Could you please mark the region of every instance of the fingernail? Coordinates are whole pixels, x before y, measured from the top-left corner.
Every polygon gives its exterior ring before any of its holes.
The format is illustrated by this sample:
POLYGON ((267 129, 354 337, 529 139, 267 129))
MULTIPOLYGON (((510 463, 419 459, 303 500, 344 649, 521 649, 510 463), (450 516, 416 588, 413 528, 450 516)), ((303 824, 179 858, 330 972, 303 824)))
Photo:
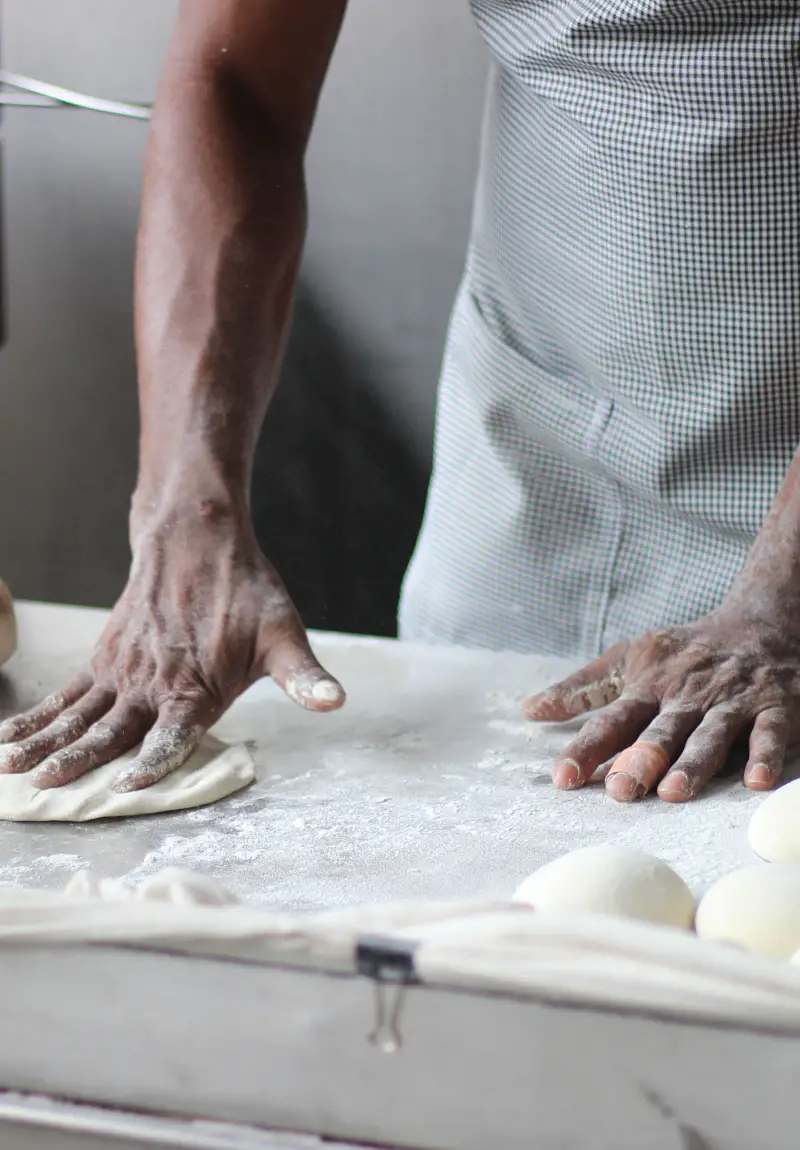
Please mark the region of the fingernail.
POLYGON ((529 720, 535 722, 554 723, 563 722, 575 716, 575 712, 566 707, 562 699, 550 693, 544 693, 527 701, 523 707, 523 716, 529 720))
POLYGON ((617 771, 609 774, 606 778, 606 789, 616 801, 629 803, 643 798, 648 791, 642 781, 623 771, 617 771))
POLYGON ((746 785, 752 787, 767 787, 771 786, 774 780, 774 774, 766 764, 760 762, 755 764, 746 771, 745 780, 746 785))
POLYGON ((321 677, 318 668, 291 675, 286 679, 285 688, 286 693, 296 704, 311 710, 317 710, 316 703, 322 704, 322 709, 329 709, 339 705, 344 701, 344 691, 336 681, 327 677, 321 677))
POLYGON ((4 750, 0 749, 0 773, 19 773, 22 756, 18 750, 4 750))
POLYGON ((122 794, 126 794, 141 788, 141 783, 136 772, 123 772, 112 784, 111 788, 115 793, 122 794))
POLYGON ((683 771, 671 771, 662 781, 658 788, 659 797, 668 801, 683 801, 693 797, 693 790, 688 777, 683 771))
POLYGON ((342 696, 343 692, 340 686, 332 680, 322 680, 314 684, 311 693, 314 700, 322 702, 331 703, 338 702, 342 696))
POLYGON ((573 760, 568 759, 557 763, 554 768, 552 776, 554 785, 560 789, 568 790, 577 789, 580 785, 580 771, 577 763, 573 760))
POLYGON ((523 705, 522 709, 524 717, 532 721, 537 721, 540 717, 540 712, 545 696, 541 695, 537 695, 527 700, 523 705))
POLYGON ((51 769, 39 768, 29 776, 29 783, 36 789, 52 789, 56 784, 56 773, 51 769))

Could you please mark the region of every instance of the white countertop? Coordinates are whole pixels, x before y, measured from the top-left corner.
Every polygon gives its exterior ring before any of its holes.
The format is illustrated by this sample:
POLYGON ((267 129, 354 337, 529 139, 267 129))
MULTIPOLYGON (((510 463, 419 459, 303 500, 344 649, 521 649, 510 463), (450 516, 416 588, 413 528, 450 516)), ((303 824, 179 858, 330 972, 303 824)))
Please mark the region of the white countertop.
MULTIPOLYGON (((565 660, 415 646, 392 641, 317 634, 312 639, 321 658, 348 690, 348 705, 339 713, 320 717, 298 710, 268 680, 255 685, 214 728, 220 739, 247 742, 258 764, 258 780, 249 790, 213 806, 187 812, 83 824, 6 824, 0 839, 0 884, 62 886, 73 873, 87 866, 104 875, 147 876, 167 865, 180 865, 213 875, 244 897, 267 907, 301 910, 392 900, 510 895, 518 881, 549 858, 587 843, 610 840, 648 849, 673 864, 698 891, 719 875, 753 859, 745 840, 747 820, 762 798, 743 789, 740 769, 713 784, 701 799, 681 807, 652 798, 631 806, 615 804, 598 784, 576 794, 559 793, 550 784, 550 766, 569 729, 527 725, 518 714, 523 698, 574 667, 565 660)), ((106 620, 105 612, 23 603, 19 606, 20 650, 0 678, 0 716, 35 702, 85 662, 106 620)))

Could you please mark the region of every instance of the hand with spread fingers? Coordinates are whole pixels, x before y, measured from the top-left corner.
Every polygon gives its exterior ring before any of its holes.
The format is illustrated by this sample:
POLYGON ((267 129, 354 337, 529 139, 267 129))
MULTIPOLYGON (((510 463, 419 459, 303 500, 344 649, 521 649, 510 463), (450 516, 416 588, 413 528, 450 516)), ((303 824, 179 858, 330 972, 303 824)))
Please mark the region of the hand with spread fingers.
POLYGON ((281 580, 258 548, 248 506, 255 443, 278 378, 307 221, 303 159, 317 98, 344 10, 344 0, 315 0, 312 18, 305 5, 194 2, 181 5, 150 124, 136 265, 136 335, 141 421, 139 473, 131 514, 132 573, 87 671, 31 712, 0 724, 0 772, 28 772, 39 788, 61 786, 142 743, 138 757, 116 781, 116 790, 134 790, 153 784, 184 763, 205 732, 251 683, 270 674, 295 702, 312 711, 330 711, 343 705, 344 691, 313 657, 303 626, 281 580))
POLYGON ((605 780, 607 792, 618 801, 632 802, 657 787, 658 796, 671 803, 693 799, 724 764, 736 740, 749 735, 749 755, 744 775, 745 785, 754 790, 768 790, 779 782, 787 747, 800 736, 800 632, 785 623, 764 619, 730 604, 692 625, 654 630, 634 641, 620 643, 575 674, 526 702, 525 715, 535 721, 561 722, 600 708, 566 747, 554 767, 553 778, 557 787, 570 790, 582 787, 599 767, 614 758, 605 780))
POLYGON ((210 726, 251 683, 269 674, 297 704, 311 711, 331 711, 344 703, 344 691, 315 659, 298 616, 277 574, 261 555, 245 517, 209 515, 208 504, 193 515, 188 510, 138 539, 130 580, 96 649, 91 668, 32 710, 0 725, 0 773, 31 772, 32 785, 43 789, 64 785, 142 743, 136 759, 118 776, 114 789, 127 792, 151 785, 184 764, 210 726))

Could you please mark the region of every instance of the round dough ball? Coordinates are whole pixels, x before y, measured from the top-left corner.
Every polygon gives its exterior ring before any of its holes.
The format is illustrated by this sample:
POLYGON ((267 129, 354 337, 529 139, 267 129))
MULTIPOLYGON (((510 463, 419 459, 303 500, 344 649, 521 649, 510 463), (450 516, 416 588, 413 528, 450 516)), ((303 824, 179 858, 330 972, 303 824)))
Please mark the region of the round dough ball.
POLYGON ((701 901, 696 918, 696 931, 702 937, 732 943, 759 954, 786 961, 800 948, 800 863, 778 863, 771 865, 758 864, 735 871, 723 877, 712 887, 701 901))
POLYGON ((680 877, 664 862, 643 852, 615 845, 604 844, 576 850, 543 866, 520 885, 513 896, 515 901, 528 904, 539 910, 552 910, 598 913, 687 928, 691 928, 695 907, 692 893, 680 877))
POLYGON ((800 779, 786 784, 767 797, 756 810, 749 823, 748 840, 751 847, 759 857, 769 862, 800 862, 800 779))
POLYGON ((17 629, 12 597, 8 588, 4 582, 0 579, 0 666, 7 662, 16 651, 17 641, 17 629))

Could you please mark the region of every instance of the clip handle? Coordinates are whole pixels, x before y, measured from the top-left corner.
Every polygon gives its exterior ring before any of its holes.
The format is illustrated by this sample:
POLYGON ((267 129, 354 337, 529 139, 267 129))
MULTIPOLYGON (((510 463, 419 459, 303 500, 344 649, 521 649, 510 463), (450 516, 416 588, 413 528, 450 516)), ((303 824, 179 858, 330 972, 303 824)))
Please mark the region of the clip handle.
POLYGON ((367 1037, 368 1042, 386 1055, 398 1052, 403 1044, 400 1022, 405 992, 408 986, 419 982, 414 963, 415 943, 381 938, 364 938, 357 944, 356 961, 358 972, 372 981, 374 986, 374 1025, 367 1037))

